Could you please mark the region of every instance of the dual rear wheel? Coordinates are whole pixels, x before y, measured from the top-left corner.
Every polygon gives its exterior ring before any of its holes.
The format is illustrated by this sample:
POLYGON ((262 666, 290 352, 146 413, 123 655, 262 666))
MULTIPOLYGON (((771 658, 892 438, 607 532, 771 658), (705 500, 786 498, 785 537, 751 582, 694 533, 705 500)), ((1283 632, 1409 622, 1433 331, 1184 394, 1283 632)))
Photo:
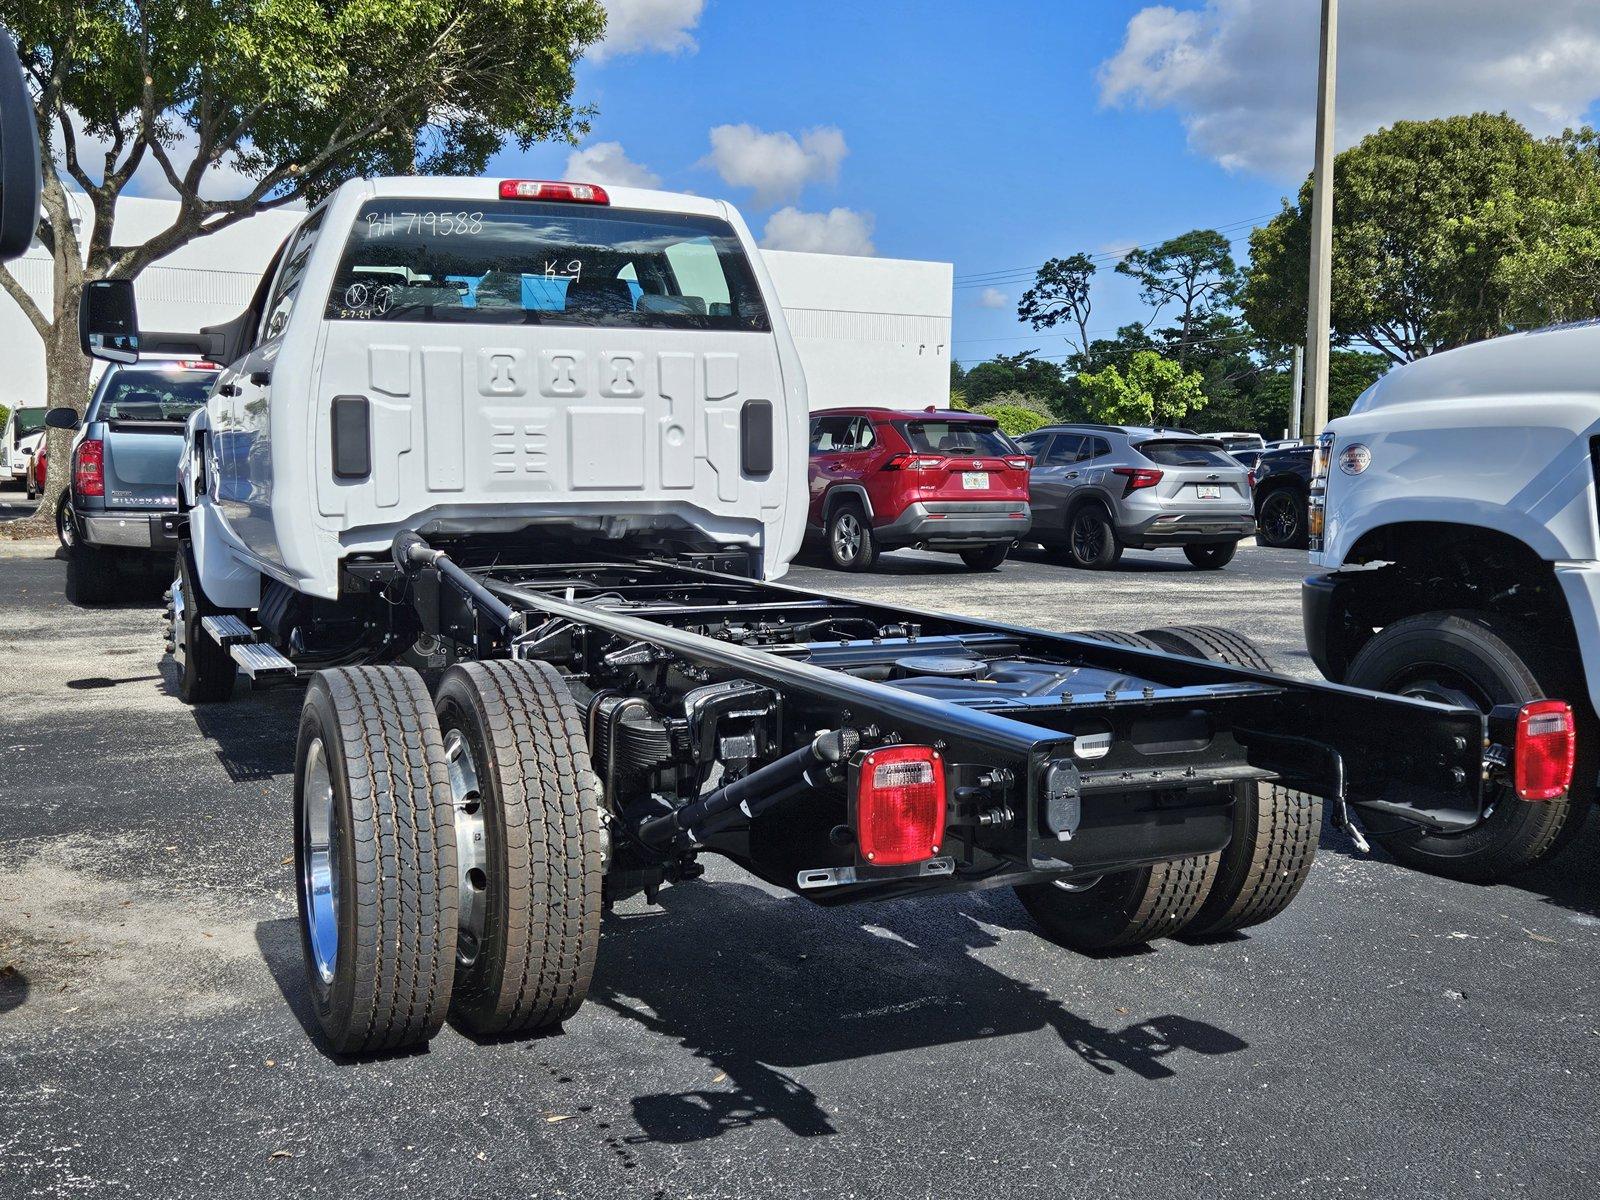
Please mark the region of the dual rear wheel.
MULTIPOLYGON (((1086 881, 1050 881, 1022 886, 1015 890, 1027 911, 1053 941, 1088 953, 1132 948, 1159 937, 1216 938, 1264 922, 1281 913, 1297 896, 1314 862, 1321 829, 1321 799, 1272 785, 1247 783, 1234 786, 1232 838, 1219 853, 1151 865, 1086 881)), ((1148 630, 1138 634, 1096 630, 1079 635, 1128 646, 1163 651, 1269 672, 1273 669, 1261 651, 1242 635, 1214 627, 1192 626, 1148 630)))
POLYGON ((579 711, 562 679, 547 663, 496 660, 453 666, 431 697, 418 672, 402 667, 342 668, 318 673, 307 690, 297 749, 295 804, 301 940, 317 1016, 332 1051, 356 1055, 421 1046, 449 1019, 471 1036, 526 1034, 557 1025, 576 1011, 588 991, 598 947, 605 837, 579 711))

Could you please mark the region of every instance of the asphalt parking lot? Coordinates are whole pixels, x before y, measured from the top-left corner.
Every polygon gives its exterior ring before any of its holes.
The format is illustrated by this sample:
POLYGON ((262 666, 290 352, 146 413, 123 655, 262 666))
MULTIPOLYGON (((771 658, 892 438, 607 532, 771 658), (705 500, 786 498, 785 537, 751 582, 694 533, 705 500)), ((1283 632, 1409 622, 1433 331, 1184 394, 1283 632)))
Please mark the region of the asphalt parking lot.
MULTIPOLYGON (((1052 946, 1005 891, 823 911, 713 861, 707 883, 667 890, 658 909, 634 900, 607 918, 591 1001, 559 1036, 479 1045, 446 1028, 427 1053, 360 1064, 329 1059, 309 1034, 291 887, 289 810, 297 689, 238 695, 232 704, 189 710, 174 698, 156 597, 97 612, 69 608, 50 545, 0 545, 0 1196, 548 1196, 749 1197, 1153 1196, 1592 1197, 1600 1190, 1600 972, 1600 820, 1557 863, 1510 886, 1479 888, 1419 876, 1355 851, 1331 830, 1303 896, 1281 919, 1222 944, 1159 943, 1151 952, 1092 960, 1052 946)), ((895 553, 867 577, 798 568, 795 583, 1061 630, 1220 622, 1250 633, 1292 673, 1313 672, 1300 647, 1296 588, 1304 556, 1247 546, 1223 573, 1193 572, 1179 556, 1130 554, 1123 571, 1088 575, 1030 559, 975 577, 950 558, 895 553)))

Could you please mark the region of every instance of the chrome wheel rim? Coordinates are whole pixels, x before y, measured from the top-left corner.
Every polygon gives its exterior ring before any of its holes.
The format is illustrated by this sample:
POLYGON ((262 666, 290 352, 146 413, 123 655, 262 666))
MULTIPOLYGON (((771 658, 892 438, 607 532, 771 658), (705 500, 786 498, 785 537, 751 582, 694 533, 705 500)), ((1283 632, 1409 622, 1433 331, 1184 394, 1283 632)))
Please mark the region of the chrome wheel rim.
POLYGON ((326 752, 322 740, 318 738, 312 742, 307 754, 303 784, 300 875, 306 927, 316 969, 322 983, 327 986, 333 982, 338 953, 338 895, 339 889, 338 826, 334 816, 334 798, 326 752))
POLYGON ((70 549, 73 545, 75 540, 72 506, 69 499, 59 506, 57 520, 58 538, 64 546, 70 549))
POLYGON ((845 513, 836 519, 834 528, 833 541, 836 557, 845 562, 853 561, 859 554, 862 542, 862 530, 859 522, 853 513, 845 513))
POLYGON ((1091 561, 1099 557, 1104 547, 1104 530, 1102 524, 1091 514, 1083 514, 1076 519, 1073 526, 1072 545, 1075 554, 1081 561, 1091 561))
POLYGON ((1104 878, 1100 874, 1079 879, 1060 879, 1053 881, 1056 888, 1069 893, 1081 893, 1092 889, 1104 878))
POLYGON ((173 648, 172 652, 175 663, 181 673, 185 669, 188 650, 186 639, 186 606, 181 569, 175 576, 171 591, 171 620, 169 632, 169 640, 173 648))
POLYGON ((457 960, 461 966, 471 966, 477 959, 484 935, 487 900, 487 856, 482 798, 477 767, 468 742, 460 730, 450 729, 445 738, 448 773, 452 795, 458 866, 458 927, 457 960))
POLYGON ((1262 523, 1268 534, 1274 541, 1286 542, 1293 540, 1298 531, 1299 519, 1297 509, 1292 497, 1285 493, 1281 492, 1268 499, 1264 507, 1262 523))

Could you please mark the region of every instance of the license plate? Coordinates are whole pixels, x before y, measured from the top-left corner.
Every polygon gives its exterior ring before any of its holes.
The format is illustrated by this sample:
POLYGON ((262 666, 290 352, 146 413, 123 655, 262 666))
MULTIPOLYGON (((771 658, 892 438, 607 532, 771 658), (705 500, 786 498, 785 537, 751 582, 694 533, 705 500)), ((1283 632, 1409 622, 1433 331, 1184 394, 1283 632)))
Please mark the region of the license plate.
POLYGON ((1206 500, 1215 500, 1221 498, 1221 489, 1220 485, 1197 485, 1199 499, 1206 500))
POLYGON ((987 490, 990 485, 988 472, 963 472, 962 477, 964 490, 987 490))

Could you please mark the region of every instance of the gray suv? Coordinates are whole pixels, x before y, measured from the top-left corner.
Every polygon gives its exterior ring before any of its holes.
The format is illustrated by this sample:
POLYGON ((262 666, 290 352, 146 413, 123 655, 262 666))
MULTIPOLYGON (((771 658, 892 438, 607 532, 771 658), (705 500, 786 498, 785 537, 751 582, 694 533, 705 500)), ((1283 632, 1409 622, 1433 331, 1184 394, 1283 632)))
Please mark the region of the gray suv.
POLYGON ((1181 547, 1191 564, 1202 569, 1219 569, 1232 559, 1239 541, 1255 532, 1249 472, 1215 440, 1172 429, 1097 425, 1055 425, 1018 438, 1020 448, 1034 459, 1029 481, 1034 524, 1030 536, 1077 566, 1094 569, 1114 565, 1125 548, 1146 549, 1181 547))

